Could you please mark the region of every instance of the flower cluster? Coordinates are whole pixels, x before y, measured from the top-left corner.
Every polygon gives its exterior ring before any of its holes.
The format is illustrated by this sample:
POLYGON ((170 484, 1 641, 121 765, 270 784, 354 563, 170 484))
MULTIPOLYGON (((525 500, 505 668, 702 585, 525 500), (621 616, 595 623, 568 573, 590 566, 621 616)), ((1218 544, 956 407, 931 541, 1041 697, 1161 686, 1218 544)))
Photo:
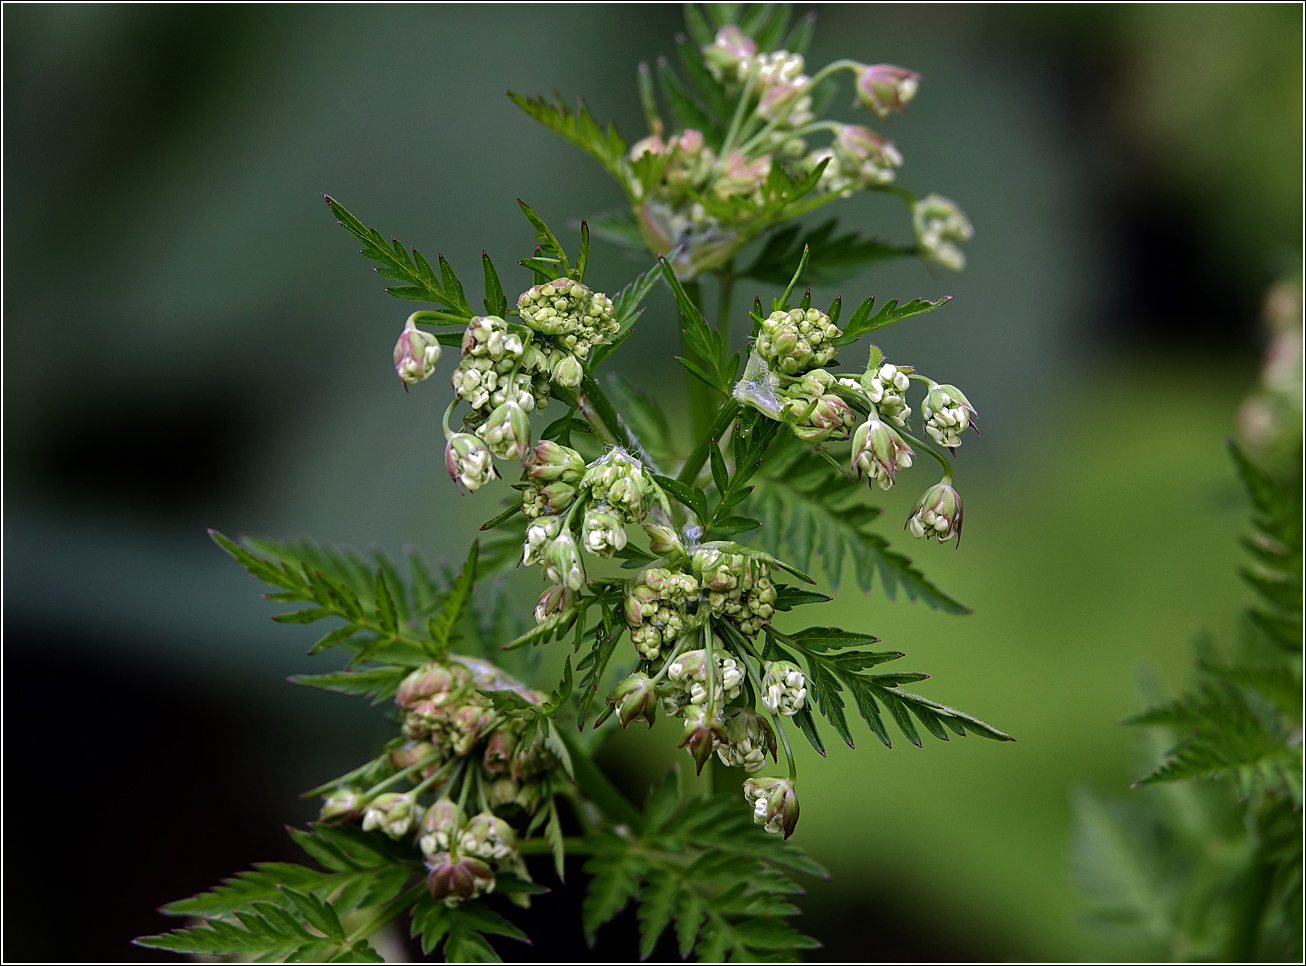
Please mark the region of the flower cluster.
POLYGON ((563 387, 574 388, 580 385, 584 374, 584 365, 594 345, 607 341, 617 330, 613 303, 605 294, 593 292, 581 283, 567 278, 561 278, 534 286, 518 298, 518 310, 522 321, 537 334, 526 354, 525 368, 563 387))
POLYGON ((531 704, 540 704, 544 696, 521 685, 490 663, 460 655, 418 667, 401 682, 395 697, 405 742, 390 751, 385 760, 385 777, 370 790, 346 784, 329 791, 320 815, 323 821, 360 821, 364 830, 379 830, 394 840, 415 839, 425 858, 431 895, 436 901, 457 902, 494 890, 497 873, 507 871, 528 879, 513 827, 495 811, 516 809, 529 817, 551 796, 554 784, 563 780, 559 762, 537 732, 525 742, 523 719, 498 715, 485 691, 513 690, 531 704), (453 795, 464 801, 473 787, 482 810, 469 818, 453 795), (413 786, 406 792, 381 790, 406 777, 413 786), (429 790, 437 799, 425 807, 419 798, 429 790))
POLYGON ((965 255, 955 243, 967 241, 973 236, 973 228, 964 214, 954 202, 937 194, 931 194, 916 203, 913 208, 913 225, 917 243, 922 255, 929 261, 958 272, 965 267, 965 255))
POLYGON ((754 349, 773 371, 788 376, 794 376, 826 365, 832 361, 837 351, 836 341, 841 333, 826 314, 816 309, 809 308, 774 312, 764 320, 759 329, 754 349))
POLYGON ((653 568, 643 572, 633 581, 626 599, 625 615, 630 628, 631 641, 641 658, 654 661, 661 654, 663 647, 673 644, 685 629, 687 602, 692 599, 697 600, 699 585, 694 576, 661 568, 653 568))
POLYGON ((773 615, 777 591, 771 578, 768 558, 732 542, 722 541, 703 544, 693 552, 692 565, 712 614, 716 617, 729 619, 745 636, 752 637, 770 622, 773 615))

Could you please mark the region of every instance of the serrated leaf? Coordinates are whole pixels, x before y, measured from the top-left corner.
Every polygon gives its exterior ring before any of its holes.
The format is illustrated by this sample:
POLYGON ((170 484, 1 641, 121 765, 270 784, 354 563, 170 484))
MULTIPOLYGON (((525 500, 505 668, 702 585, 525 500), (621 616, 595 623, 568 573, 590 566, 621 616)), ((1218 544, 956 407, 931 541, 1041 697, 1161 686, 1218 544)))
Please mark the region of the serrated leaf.
POLYGON ((295 675, 288 678, 292 683, 320 688, 344 694, 368 696, 373 698, 374 705, 394 696, 402 680, 410 673, 411 668, 387 665, 358 671, 345 671, 313 675, 295 675))
POLYGON ((872 314, 874 299, 869 299, 861 304, 850 319, 842 334, 834 344, 841 346, 849 345, 862 335, 909 317, 934 310, 951 301, 950 295, 932 301, 922 298, 915 298, 900 306, 898 299, 891 299, 872 314))
POLYGON ((508 97, 526 113, 579 147, 600 162, 624 187, 627 183, 628 168, 624 160, 628 145, 620 137, 614 124, 609 124, 605 131, 598 125, 583 102, 579 102, 577 111, 573 113, 560 97, 555 105, 542 98, 528 98, 509 92, 508 97))
POLYGON ((782 287, 789 281, 795 264, 805 249, 810 249, 811 258, 805 277, 807 285, 823 287, 835 285, 855 278, 874 265, 893 258, 910 256, 916 253, 915 245, 895 245, 870 238, 863 238, 854 232, 836 236, 838 219, 831 219, 807 232, 798 224, 789 225, 772 233, 754 260, 739 275, 782 287))

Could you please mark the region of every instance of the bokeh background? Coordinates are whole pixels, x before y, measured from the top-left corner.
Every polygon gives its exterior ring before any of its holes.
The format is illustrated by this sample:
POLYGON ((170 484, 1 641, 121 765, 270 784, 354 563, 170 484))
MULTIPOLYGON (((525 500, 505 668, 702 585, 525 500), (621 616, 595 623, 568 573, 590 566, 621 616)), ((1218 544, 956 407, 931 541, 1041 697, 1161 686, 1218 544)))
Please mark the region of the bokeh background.
MULTIPOLYGON (((633 66, 674 51, 677 6, 7 6, 4 16, 4 446, 5 950, 9 960, 167 959, 127 943, 169 925, 153 909, 259 860, 294 857, 280 826, 312 817, 297 793, 361 761, 391 728, 362 701, 286 686, 284 676, 310 667, 303 629, 273 625, 257 585, 206 539, 205 527, 455 558, 495 502, 459 498, 441 468, 440 377, 405 396, 388 359, 404 315, 320 201, 326 190, 383 232, 450 259, 478 292, 477 256, 488 249, 512 289, 530 280, 511 266, 533 243, 513 199, 524 198, 555 226, 622 205, 620 192, 588 158, 517 111, 502 92, 581 94, 632 141, 642 133, 633 66)), ((845 589, 828 620, 871 629, 935 677, 922 690, 1017 735, 1016 745, 969 739, 884 750, 871 736, 804 765, 801 844, 834 871, 833 882, 812 884, 803 921, 830 959, 1089 959, 1129 955, 1082 928, 1067 862, 1071 793, 1080 785, 1123 794, 1138 765, 1121 717, 1136 709, 1139 668, 1179 686, 1195 632, 1227 637, 1241 593, 1232 573, 1244 514, 1222 446, 1258 367, 1260 298, 1273 279, 1298 267, 1301 249, 1301 7, 1244 6, 821 6, 810 64, 841 57, 906 64, 925 75, 917 100, 884 128, 907 157, 899 183, 958 199, 977 228, 965 274, 933 275, 917 262, 889 265, 839 289, 847 298, 955 295, 947 308, 882 333, 885 350, 967 389, 985 430, 959 453, 968 524, 960 552, 935 545, 908 548, 935 580, 976 609, 963 619, 845 589)), ((648 391, 680 392, 670 300, 660 291, 615 366, 648 391)), ((604 758, 633 794, 678 759, 667 726, 614 741, 604 758)), ((555 960, 581 953, 572 892, 549 896, 535 947, 503 953, 555 960)), ((905 242, 911 226, 892 198, 861 197, 831 208, 846 227, 905 242)), ((590 271, 609 292, 645 266, 598 242, 590 271)), ((885 533, 892 536, 925 477, 885 495, 885 533)), ((633 954, 632 921, 618 920, 599 951, 617 960, 633 954)), ((538 591, 521 575, 510 586, 526 602, 538 591)))

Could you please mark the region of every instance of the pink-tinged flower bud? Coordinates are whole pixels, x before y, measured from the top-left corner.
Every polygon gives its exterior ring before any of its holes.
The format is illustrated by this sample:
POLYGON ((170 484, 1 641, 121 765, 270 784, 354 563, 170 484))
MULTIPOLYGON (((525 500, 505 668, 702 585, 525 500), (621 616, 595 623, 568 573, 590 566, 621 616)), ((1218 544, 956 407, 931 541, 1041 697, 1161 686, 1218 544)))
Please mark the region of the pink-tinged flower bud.
POLYGON ((856 420, 856 413, 837 394, 828 394, 820 397, 813 408, 810 400, 798 399, 788 402, 787 408, 792 418, 791 428, 795 435, 804 440, 813 442, 848 439, 856 420), (795 421, 806 414, 801 422, 795 421))
POLYGON ((972 238, 974 233, 973 227, 959 207, 951 200, 937 194, 931 194, 916 203, 913 208, 913 227, 919 249, 925 259, 954 271, 961 271, 965 265, 965 256, 954 242, 964 242, 972 238))
POLYGON ((749 709, 737 708, 727 712, 724 718, 726 741, 717 747, 717 754, 722 763, 728 767, 743 767, 748 774, 754 774, 764 766, 768 752, 774 761, 777 755, 777 739, 770 725, 763 716, 749 709))
POLYGON ((453 481, 465 492, 473 492, 497 477, 490 450, 478 437, 465 433, 455 433, 449 437, 446 449, 446 467, 453 481))
POLYGON ((651 729, 655 721, 657 706, 656 687, 647 674, 635 673, 620 682, 607 697, 607 703, 615 705, 623 729, 636 720, 644 720, 651 729))
POLYGON ((435 336, 417 329, 416 324, 409 319, 395 347, 393 357, 397 373, 401 381, 411 386, 430 377, 441 354, 441 348, 435 336))
POLYGON ((856 75, 856 90, 860 102, 881 118, 886 118, 893 110, 902 111, 915 94, 919 85, 920 74, 901 67, 885 64, 861 66, 856 75))
POLYGON ((811 83, 810 78, 801 75, 792 80, 769 88, 763 93, 755 112, 766 121, 781 119, 781 123, 789 127, 799 127, 812 120, 810 91, 811 83))
POLYGON ((465 669, 434 662, 418 668, 409 674, 401 683, 396 693, 395 701, 400 707, 409 708, 421 700, 445 693, 466 682, 467 674, 465 669))
POLYGON ((517 800, 519 792, 519 783, 509 776, 502 776, 490 782, 487 790, 488 802, 493 809, 517 800))
POLYGON ((717 80, 737 80, 747 76, 747 61, 757 53, 756 42, 733 24, 729 24, 719 30, 713 43, 702 48, 704 58, 709 69, 717 80))
POLYGON ((419 847, 428 857, 443 852, 448 852, 455 840, 458 828, 462 824, 463 818, 459 805, 447 798, 441 798, 428 809, 419 830, 419 847))
POLYGON ((638 160, 645 154, 661 155, 667 152, 667 147, 659 135, 654 134, 637 141, 631 148, 629 154, 629 160, 633 162, 638 160))
POLYGON ((585 575, 579 550, 569 530, 564 529, 550 544, 544 555, 544 578, 552 583, 562 585, 573 591, 578 591, 585 584, 585 575))
POLYGON ((426 741, 409 741, 389 755, 388 760, 391 767, 397 770, 401 770, 422 764, 431 764, 439 761, 441 757, 439 750, 431 743, 426 741))
POLYGON ((448 852, 432 855, 428 860, 428 889, 433 900, 437 902, 448 900, 461 901, 469 900, 494 890, 495 876, 489 865, 479 859, 469 857, 455 858, 448 852))
POLYGON ((572 606, 575 599, 574 592, 564 585, 557 585, 550 588, 543 593, 538 600, 534 610, 534 616, 538 624, 542 624, 547 620, 567 610, 572 606))
POLYGON ((493 775, 506 773, 510 770, 511 762, 516 752, 518 741, 518 736, 506 728, 501 726, 494 731, 487 743, 484 758, 484 768, 487 773, 493 775))
POLYGON ((515 399, 510 399, 495 409, 480 430, 481 437, 494 455, 505 460, 516 460, 522 458, 530 448, 530 421, 525 411, 515 399))
POLYGON ((496 716, 492 708, 474 704, 468 704, 457 709, 450 717, 449 728, 453 741, 451 750, 456 755, 466 755, 484 736, 488 728, 492 726, 496 716))
POLYGON ((766 831, 775 834, 782 832, 786 839, 792 834, 799 817, 799 804, 793 784, 789 779, 763 778, 744 781, 743 792, 745 799, 753 808, 755 823, 764 825, 766 831))
POLYGON ((691 128, 683 131, 678 138, 672 139, 672 145, 681 152, 687 155, 697 155, 705 146, 705 140, 701 131, 691 128))
POLYGON ((897 468, 911 467, 913 452, 899 434, 883 421, 873 416, 858 427, 853 437, 851 460, 851 469, 860 477, 864 473, 883 490, 889 489, 894 483, 897 468))
POLYGON ((771 157, 765 155, 751 161, 739 151, 732 151, 723 161, 720 174, 714 185, 717 195, 723 199, 735 195, 748 195, 760 188, 765 182, 771 170, 771 157))
POLYGON ((355 789, 337 788, 326 795, 319 816, 319 821, 355 821, 363 814, 364 806, 364 801, 360 792, 355 789))
POLYGON ((643 529, 649 539, 649 550, 656 556, 678 557, 685 555, 685 549, 678 535, 674 529, 662 525, 644 524, 643 529))
POLYGON ((586 471, 586 463, 582 456, 575 450, 551 440, 541 440, 527 452, 524 462, 525 476, 536 483, 548 483, 559 481, 575 484, 580 482, 586 471))
POLYGON ((704 765, 710 757, 716 745, 726 740, 724 725, 717 713, 700 705, 690 704, 684 709, 685 724, 677 748, 686 748, 696 764, 697 773, 700 774, 704 765))
POLYGON ((933 537, 942 544, 956 534, 958 547, 963 517, 962 502, 956 490, 946 482, 940 482, 927 491, 909 517, 905 526, 917 538, 933 537))

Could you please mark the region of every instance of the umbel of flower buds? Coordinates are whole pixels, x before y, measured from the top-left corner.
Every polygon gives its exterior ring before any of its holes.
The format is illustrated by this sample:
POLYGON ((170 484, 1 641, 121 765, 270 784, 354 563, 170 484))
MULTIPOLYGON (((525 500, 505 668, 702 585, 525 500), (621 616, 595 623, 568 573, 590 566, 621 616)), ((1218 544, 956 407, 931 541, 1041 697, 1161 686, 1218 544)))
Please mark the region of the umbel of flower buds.
POLYGON ((724 719, 725 740, 717 746, 717 754, 722 763, 729 767, 743 767, 747 774, 754 774, 763 768, 768 752, 776 761, 777 751, 777 739, 769 723, 759 713, 743 708, 736 708, 727 712, 724 719))
MULTIPOLYGON (((706 653, 703 649, 683 652, 668 668, 668 678, 670 682, 688 693, 688 698, 690 706, 703 706, 707 700, 706 653)), ((741 692, 745 674, 733 658, 722 654, 725 648, 718 646, 713 655, 715 667, 714 684, 714 701, 719 704, 733 700, 741 692)))
POLYGON ((644 720, 651 728, 655 722, 657 702, 656 688, 649 676, 642 673, 635 673, 621 681, 606 698, 607 702, 614 705, 623 728, 636 720, 644 720))
POLYGON ((807 694, 806 677, 796 665, 786 660, 765 663, 761 698, 762 704, 768 711, 789 716, 795 715, 804 707, 807 694))
POLYGON ((641 573, 633 583, 625 603, 625 615, 630 628, 631 641, 642 658, 654 661, 660 654, 663 646, 673 643, 679 636, 684 627, 686 602, 698 592, 698 583, 692 575, 674 572, 663 568, 654 568, 641 573))
POLYGON ((529 450, 524 461, 524 477, 535 483, 550 483, 558 481, 574 484, 579 483, 586 471, 586 464, 580 453, 575 450, 551 440, 542 440, 529 450))
POLYGON ((536 332, 552 337, 557 347, 578 358, 584 358, 594 345, 604 341, 617 331, 613 303, 607 296, 592 291, 580 283, 564 277, 532 287, 518 298, 518 308, 522 321, 536 332))
POLYGON ((853 438, 851 458, 852 469, 860 477, 864 473, 883 490, 889 489, 895 481, 896 469, 911 467, 913 453, 901 436, 892 427, 873 416, 857 428, 853 438))
POLYGON ((558 516, 536 516, 527 527, 523 549, 522 564, 528 566, 543 562, 546 552, 562 531, 563 519, 558 516))
POLYGON ((393 358, 398 377, 407 385, 413 385, 428 378, 433 374, 435 366, 441 354, 441 348, 436 337, 432 334, 419 330, 410 318, 396 344, 393 358))
POLYGON ((818 310, 809 308, 773 312, 761 325, 755 349, 773 370, 792 376, 828 364, 838 351, 834 341, 842 334, 826 315, 818 310))
POLYGON ((901 67, 885 64, 863 66, 856 70, 855 84, 859 101, 883 120, 893 111, 902 111, 915 94, 919 85, 920 74, 901 67))
POLYGON ((743 788, 744 798, 753 809, 755 823, 764 825, 766 831, 774 834, 782 832, 787 839, 792 833, 799 818, 799 804, 792 781, 787 779, 767 778, 753 778, 745 781, 743 788))
POLYGON ((454 433, 449 436, 445 454, 447 470, 455 483, 466 492, 472 492, 494 479, 497 475, 490 450, 478 437, 465 433, 454 433))
POLYGON ((796 383, 788 388, 784 411, 795 435, 810 442, 848 439, 856 420, 856 413, 834 390, 836 379, 824 369, 815 369, 804 374, 796 383))
POLYGON ((922 255, 928 260, 954 271, 961 271, 965 265, 965 256, 954 242, 968 241, 973 235, 973 228, 961 209, 953 201, 934 193, 915 203, 913 210, 913 225, 917 243, 922 255))
POLYGON ((690 704, 684 711, 685 725, 678 743, 677 747, 686 749, 695 762, 697 773, 701 774, 702 769, 718 743, 726 740, 725 726, 716 708, 707 708, 698 704, 690 704))
POLYGON ((931 388, 922 405, 922 417, 926 433, 939 444, 954 449, 961 444, 960 435, 974 422, 975 410, 957 387, 946 385, 936 385, 931 388))
POLYGON ((958 547, 963 517, 962 502, 956 490, 945 480, 931 487, 925 494, 910 515, 905 527, 917 538, 934 537, 941 544, 956 535, 958 547))
POLYGON ((580 485, 589 489, 594 501, 605 506, 605 511, 619 516, 622 522, 640 523, 653 500, 666 500, 656 483, 645 471, 642 462, 620 448, 613 448, 587 468, 580 485))
POLYGON ((702 48, 703 55, 707 65, 716 80, 741 81, 747 78, 751 61, 757 52, 756 42, 733 23, 719 29, 713 43, 702 48))
POLYGON ((707 595, 708 604, 714 615, 730 618, 744 635, 753 636, 769 623, 773 615, 777 592, 766 563, 740 545, 729 542, 712 542, 699 546, 692 558, 692 567, 707 595))
POLYGON ((909 377, 915 370, 910 367, 899 367, 887 362, 877 368, 869 368, 862 376, 860 382, 869 399, 875 404, 880 415, 901 427, 905 425, 906 418, 911 415, 911 409, 907 402, 905 394, 910 385, 909 377))
POLYGON ((611 505, 604 503, 598 503, 586 510, 583 517, 582 542, 586 551, 601 557, 609 558, 624 548, 627 542, 627 537, 622 520, 612 512, 611 505))
POLYGON ((461 824, 463 818, 459 805, 447 798, 441 798, 428 809, 419 830, 418 843, 423 853, 430 856, 449 851, 454 845, 458 828, 461 824))
POLYGON ((493 890, 495 883, 495 876, 489 865, 481 860, 470 856, 456 857, 447 851, 427 857, 427 866, 429 870, 427 884, 432 899, 437 902, 448 901, 470 900, 493 890))

